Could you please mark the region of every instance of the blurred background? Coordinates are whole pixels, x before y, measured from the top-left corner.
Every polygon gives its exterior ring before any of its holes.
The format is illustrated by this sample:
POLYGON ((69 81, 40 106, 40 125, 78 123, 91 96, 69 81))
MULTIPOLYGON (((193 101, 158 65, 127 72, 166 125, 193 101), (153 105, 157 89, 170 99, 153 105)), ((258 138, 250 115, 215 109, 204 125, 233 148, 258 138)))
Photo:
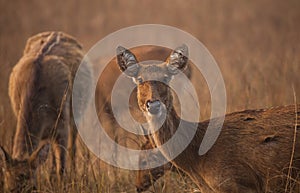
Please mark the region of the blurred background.
MULTIPOLYGON (((82 43, 86 52, 99 40, 109 34, 119 29, 139 24, 155 23, 173 26, 183 30, 195 36, 205 45, 217 61, 224 78, 227 94, 227 112, 232 112, 237 110, 263 108, 281 105, 292 104, 300 100, 300 80, 299 76, 300 70, 300 0, 288 0, 284 1, 278 0, 245 1, 231 0, 207 0, 203 1, 193 0, 186 1, 176 0, 167 0, 163 1, 153 0, 134 0, 130 1, 114 0, 69 0, 61 1, 57 0, 47 1, 30 0, 26 1, 20 0, 0 0, 0 96, 0 144, 11 150, 13 137, 16 121, 12 113, 8 96, 8 80, 10 72, 21 56, 27 39, 31 36, 44 31, 56 30, 63 31, 75 37, 82 43)), ((169 191, 161 189, 162 193, 169 191)))

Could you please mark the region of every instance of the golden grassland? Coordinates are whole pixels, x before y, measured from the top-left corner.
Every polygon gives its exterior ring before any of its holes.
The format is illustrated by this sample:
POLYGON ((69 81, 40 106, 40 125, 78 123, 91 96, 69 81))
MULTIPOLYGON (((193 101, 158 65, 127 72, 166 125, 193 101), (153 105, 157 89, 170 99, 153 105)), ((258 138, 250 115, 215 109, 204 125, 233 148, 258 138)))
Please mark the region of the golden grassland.
MULTIPOLYGON (((8 96, 8 79, 12 68, 21 56, 27 38, 42 31, 57 30, 66 32, 77 38, 83 45, 86 51, 95 43, 106 35, 117 30, 128 26, 147 23, 158 23, 174 26, 186 31, 198 38, 208 49, 216 60, 222 72, 226 87, 227 95, 227 112, 232 112, 237 110, 263 108, 300 102, 300 24, 300 2, 296 0, 278 1, 280 0, 244 1, 233 0, 199 1, 195 0, 187 1, 173 0, 159 1, 143 0, 123 1, 119 0, 85 1, 80 0, 74 1, 69 0, 62 2, 57 0, 49 1, 40 1, 34 0, 26 1, 18 0, 14 1, 0 0, 0 94, 0 144, 11 152, 12 148, 12 142, 16 121, 12 113, 8 96)), ((77 172, 65 178, 66 192, 134 192, 134 172, 113 168, 100 161, 85 148, 81 141, 78 141, 77 172)), ((152 191, 157 192, 197 192, 194 185, 185 177, 172 173, 167 173, 165 177, 159 181, 152 191)), ((49 164, 44 164, 39 170, 39 185, 43 192, 61 192, 49 178, 50 169, 49 164)), ((209 110, 208 93, 198 88, 198 92, 204 96, 199 96, 200 101, 202 119, 209 119, 209 110)))

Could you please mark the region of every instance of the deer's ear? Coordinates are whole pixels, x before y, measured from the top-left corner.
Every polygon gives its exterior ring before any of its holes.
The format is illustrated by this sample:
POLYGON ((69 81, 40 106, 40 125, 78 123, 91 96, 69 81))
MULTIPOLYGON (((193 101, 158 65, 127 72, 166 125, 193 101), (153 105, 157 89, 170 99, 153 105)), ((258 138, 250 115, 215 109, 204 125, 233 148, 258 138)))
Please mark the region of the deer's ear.
POLYGON ((29 162, 32 168, 34 169, 36 168, 47 160, 48 152, 49 154, 50 144, 48 143, 41 145, 37 150, 32 153, 29 159, 29 162))
POLYGON ((0 147, 0 167, 3 169, 7 168, 7 164, 11 161, 11 157, 10 156, 1 145, 0 147))
POLYGON ((132 52, 125 48, 121 46, 118 46, 117 50, 116 48, 117 54, 117 60, 120 70, 126 74, 128 76, 132 77, 136 77, 138 73, 139 69, 139 65, 137 60, 135 56, 132 52))
POLYGON ((189 53, 188 52, 188 47, 184 44, 178 47, 171 53, 167 62, 168 71, 173 75, 178 73, 178 70, 184 70, 187 66, 188 61, 188 57, 189 53))

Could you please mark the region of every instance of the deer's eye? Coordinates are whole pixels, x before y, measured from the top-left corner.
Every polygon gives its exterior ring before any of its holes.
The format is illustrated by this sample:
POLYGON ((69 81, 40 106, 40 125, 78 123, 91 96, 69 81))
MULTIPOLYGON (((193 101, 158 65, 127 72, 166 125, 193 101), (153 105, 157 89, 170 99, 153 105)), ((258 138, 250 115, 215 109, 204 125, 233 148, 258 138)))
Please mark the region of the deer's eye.
POLYGON ((167 75, 164 75, 163 81, 164 83, 168 83, 169 82, 171 78, 167 75))
POLYGON ((141 165, 144 166, 148 165, 147 164, 147 161, 143 160, 142 162, 141 160, 141 165))
POLYGON ((143 78, 140 76, 136 78, 136 82, 137 84, 141 84, 143 82, 143 78))

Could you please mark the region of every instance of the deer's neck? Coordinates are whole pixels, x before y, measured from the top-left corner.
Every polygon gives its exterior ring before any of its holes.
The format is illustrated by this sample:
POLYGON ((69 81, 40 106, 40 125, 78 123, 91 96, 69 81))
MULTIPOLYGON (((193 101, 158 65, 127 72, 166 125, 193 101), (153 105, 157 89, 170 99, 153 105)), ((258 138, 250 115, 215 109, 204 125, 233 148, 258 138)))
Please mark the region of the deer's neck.
MULTIPOLYGON (((190 122, 180 119, 175 110, 173 106, 172 108, 167 111, 166 115, 166 119, 158 131, 153 134, 152 136, 156 145, 160 146, 162 154, 171 162, 179 168, 187 173, 193 180, 198 186, 205 187, 211 191, 203 176, 201 168, 202 165, 205 161, 205 156, 199 156, 198 151, 206 130, 208 122, 204 122, 196 123, 190 122), (165 149, 164 145, 171 141, 169 140, 175 136, 175 141, 171 142, 165 149), (181 152, 177 152, 179 147, 180 151, 181 152)), ((156 124, 154 119, 147 119, 151 126, 156 124)))
MULTIPOLYGON (((187 172, 198 185, 207 186, 204 180, 201 176, 201 171, 200 167, 203 160, 204 162, 205 156, 199 156, 198 151, 206 130, 207 122, 200 123, 196 122, 190 122, 180 119, 176 112, 173 107, 167 111, 166 116, 166 120, 158 131, 154 133, 153 137, 156 145, 160 146, 162 152, 165 157, 178 167, 187 172), (171 138, 175 138, 165 149, 164 144, 168 143, 171 138), (175 152, 179 150, 181 152, 175 152)), ((154 119, 149 119, 150 126, 156 124, 154 119)))
POLYGON ((147 117, 148 121, 150 125, 150 129, 153 131, 156 131, 154 135, 156 145, 160 146, 170 139, 176 131, 176 129, 178 126, 180 122, 180 118, 177 115, 173 107, 170 109, 166 109, 166 110, 165 114, 159 116, 147 117))
MULTIPOLYGON (((158 124, 162 121, 157 119, 160 119, 156 117, 148 117, 148 121, 153 132, 156 128, 156 131, 153 136, 156 145, 161 146, 167 143, 172 138, 172 145, 167 149, 173 151, 178 150, 178 147, 185 151, 181 152, 183 153, 187 152, 191 155, 198 155, 198 150, 200 146, 202 140, 205 133, 207 124, 206 123, 190 122, 181 119, 177 114, 174 107, 167 109, 165 117, 163 124, 158 124), (159 127, 160 125, 160 129, 157 129, 159 127)), ((163 118, 165 116, 160 116, 163 118)))

